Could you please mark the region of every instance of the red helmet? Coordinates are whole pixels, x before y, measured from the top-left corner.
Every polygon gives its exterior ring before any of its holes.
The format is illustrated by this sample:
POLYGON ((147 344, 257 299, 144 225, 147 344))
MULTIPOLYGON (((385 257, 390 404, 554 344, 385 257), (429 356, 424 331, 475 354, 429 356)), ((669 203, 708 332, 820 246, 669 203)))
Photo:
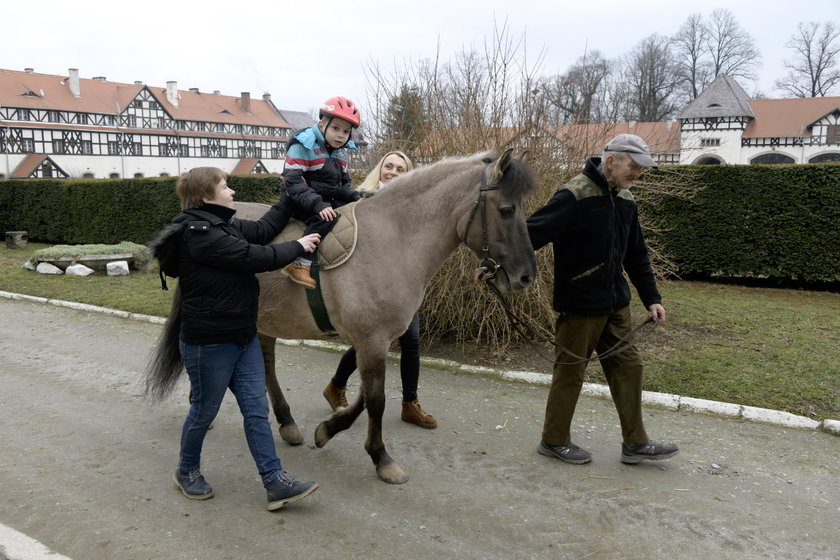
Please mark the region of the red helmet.
POLYGON ((340 118, 350 123, 355 128, 360 125, 360 112, 356 104, 351 100, 345 97, 337 96, 329 99, 320 107, 319 118, 324 116, 325 114, 340 118))

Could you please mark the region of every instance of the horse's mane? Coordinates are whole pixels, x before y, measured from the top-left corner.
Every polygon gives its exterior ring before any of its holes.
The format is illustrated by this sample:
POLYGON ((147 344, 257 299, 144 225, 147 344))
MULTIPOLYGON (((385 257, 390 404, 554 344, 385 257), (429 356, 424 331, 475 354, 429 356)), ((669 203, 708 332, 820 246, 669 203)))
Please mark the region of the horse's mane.
MULTIPOLYGON (((497 156, 491 152, 484 152, 466 156, 457 156, 447 157, 429 165, 417 167, 411 171, 399 177, 395 178, 387 188, 376 191, 372 196, 380 197, 390 191, 404 191, 402 195, 407 195, 420 185, 424 185, 429 188, 436 184, 457 175, 478 174, 486 163, 494 161, 497 156), (415 185, 409 190, 399 186, 408 183, 415 185)), ((522 160, 518 158, 512 158, 511 162, 499 184, 502 191, 512 198, 523 199, 537 188, 535 176, 532 169, 522 160)), ((464 183, 473 182, 464 177, 464 183)))

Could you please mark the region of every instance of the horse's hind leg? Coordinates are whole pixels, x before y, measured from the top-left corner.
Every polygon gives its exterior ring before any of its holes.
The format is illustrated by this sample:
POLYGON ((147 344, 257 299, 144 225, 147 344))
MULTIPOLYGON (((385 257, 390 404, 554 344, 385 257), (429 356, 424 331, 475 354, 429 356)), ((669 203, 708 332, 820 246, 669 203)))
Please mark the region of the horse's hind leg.
POLYGON ((279 426, 279 433, 282 439, 292 445, 300 445, 303 441, 303 437, 291 414, 289 406, 282 392, 276 376, 275 353, 276 338, 258 334, 264 358, 266 379, 266 387, 273 410, 279 426))
POLYGON ((331 439, 340 432, 349 428, 355 421, 361 413, 365 406, 363 396, 361 394, 350 406, 338 409, 326 420, 320 423, 316 429, 315 434, 315 442, 317 447, 322 447, 331 439))
POLYGON ((365 444, 365 448, 374 463, 378 476, 384 481, 393 484, 402 484, 408 480, 408 476, 390 456, 386 451, 382 437, 382 420, 385 404, 385 352, 372 359, 359 352, 357 353, 362 385, 362 392, 368 411, 369 422, 367 439, 365 444))

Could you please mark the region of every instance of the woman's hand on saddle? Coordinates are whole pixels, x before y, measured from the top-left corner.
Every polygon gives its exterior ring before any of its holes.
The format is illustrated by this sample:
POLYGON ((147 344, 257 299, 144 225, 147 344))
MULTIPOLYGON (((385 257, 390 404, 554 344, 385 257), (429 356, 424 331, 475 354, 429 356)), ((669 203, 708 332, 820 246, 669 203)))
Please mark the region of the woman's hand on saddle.
POLYGON ((322 220, 327 221, 333 221, 337 216, 335 209, 331 207, 326 207, 318 213, 322 220))
POLYGON ((297 240, 304 248, 306 252, 310 253, 314 251, 319 243, 321 238, 319 233, 312 233, 301 238, 297 240))

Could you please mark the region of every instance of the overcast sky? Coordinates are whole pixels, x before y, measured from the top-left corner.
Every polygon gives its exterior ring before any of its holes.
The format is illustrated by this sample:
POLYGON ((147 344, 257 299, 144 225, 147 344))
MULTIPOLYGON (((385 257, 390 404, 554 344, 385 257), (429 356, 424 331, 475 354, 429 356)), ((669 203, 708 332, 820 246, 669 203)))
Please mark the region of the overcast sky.
POLYGON ((180 89, 192 88, 236 96, 245 91, 258 98, 267 91, 280 108, 310 112, 329 96, 344 95, 367 107, 366 68, 376 63, 386 75, 405 62, 434 57, 439 46, 441 59, 450 61, 461 49, 482 49, 485 40, 493 36, 494 23, 507 25, 512 38, 525 38, 528 63, 534 64, 542 51, 541 74, 564 72, 587 48, 600 50, 608 59, 627 54, 640 40, 654 33, 672 36, 691 13, 709 14, 717 7, 729 8, 743 29, 751 34, 762 57, 757 84, 745 87, 750 95, 759 90, 769 97, 780 97, 772 82, 786 73, 782 61, 792 55, 784 46, 800 21, 840 21, 840 0, 714 0, 706 2, 679 0, 602 0, 594 3, 583 0, 434 0, 388 4, 381 1, 250 0, 246 1, 145 0, 138 2, 87 0, 8 0, 3 3, 0 31, 0 67, 17 71, 29 67, 40 73, 67 75, 67 68, 78 68, 82 79, 105 75, 108 80, 129 83, 139 80, 149 85, 164 87, 167 81, 176 81, 180 89))

